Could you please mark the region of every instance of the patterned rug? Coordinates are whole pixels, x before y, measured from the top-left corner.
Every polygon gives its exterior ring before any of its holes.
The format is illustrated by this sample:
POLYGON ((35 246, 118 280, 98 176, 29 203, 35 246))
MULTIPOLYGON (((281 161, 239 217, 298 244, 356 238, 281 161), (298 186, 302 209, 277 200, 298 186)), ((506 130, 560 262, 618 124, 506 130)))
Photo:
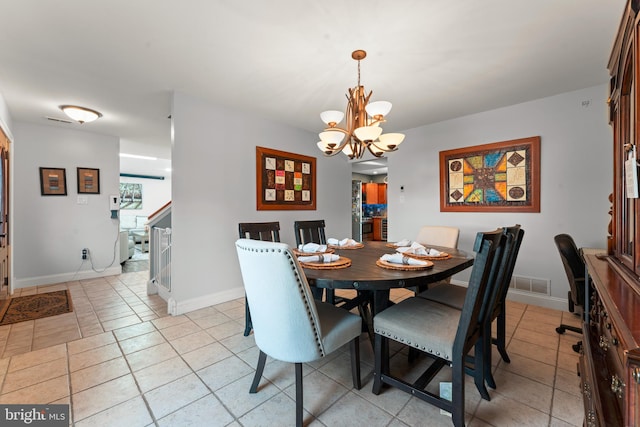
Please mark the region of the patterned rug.
POLYGON ((48 317, 66 313, 73 311, 72 300, 69 290, 63 290, 12 298, 4 301, 4 304, 0 310, 0 326, 5 325, 48 317))

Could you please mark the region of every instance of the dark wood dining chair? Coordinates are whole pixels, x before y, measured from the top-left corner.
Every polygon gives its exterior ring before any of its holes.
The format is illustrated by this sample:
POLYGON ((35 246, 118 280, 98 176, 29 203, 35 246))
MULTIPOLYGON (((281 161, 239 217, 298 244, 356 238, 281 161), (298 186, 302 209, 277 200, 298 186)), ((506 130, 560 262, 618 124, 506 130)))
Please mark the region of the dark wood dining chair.
MULTIPOLYGON (((303 270, 287 244, 266 242, 247 239, 240 239, 235 243, 248 302, 254 317, 254 335, 256 344, 260 351, 256 371, 249 393, 256 393, 264 370, 267 355, 277 360, 295 364, 295 378, 296 426, 303 426, 303 363, 310 363, 324 358, 348 344, 350 348, 352 381, 354 388, 361 389, 359 338, 361 334, 361 321, 360 317, 327 303, 318 301, 313 298, 303 270)), ((292 425, 286 420, 281 420, 280 425, 292 425)))
MULTIPOLYGON (((279 234, 280 226, 279 222, 259 222, 257 223, 239 223, 239 238, 246 238, 256 240, 276 242, 280 242, 280 238, 279 234)), ((249 306, 246 300, 246 294, 245 297, 245 325, 244 336, 248 336, 252 329, 252 321, 249 306)))
MULTIPOLYGON (((326 245, 325 222, 324 220, 307 220, 303 221, 294 221, 294 230, 296 242, 296 247, 309 243, 314 243, 326 245)), ((326 289, 326 301, 335 304, 335 292, 331 289, 326 289)), ((315 298, 321 300, 323 296, 323 289, 315 288, 315 286, 312 290, 315 298)))
MULTIPOLYGON (((377 395, 381 392, 383 384, 390 385, 451 413, 454 426, 464 426, 465 402, 465 368, 467 356, 481 338, 483 330, 481 319, 482 306, 486 294, 491 292, 490 279, 493 264, 499 248, 503 248, 505 239, 502 228, 491 232, 482 232, 477 234, 474 249, 476 254, 463 309, 459 310, 441 303, 418 297, 410 297, 374 316, 375 347, 375 360, 373 393, 377 395), (389 339, 414 348, 434 359, 432 363, 418 379, 411 383, 400 376, 395 376, 391 373, 389 360, 383 360, 383 355, 388 354, 387 349, 389 339), (426 388, 444 366, 450 366, 452 371, 452 381, 451 400, 439 396, 426 388)), ((475 366, 482 366, 477 353, 475 366)))
MULTIPOLYGON (((495 344, 501 356, 505 362, 509 363, 510 359, 506 351, 506 298, 517 258, 524 234, 520 224, 512 226, 503 228, 506 239, 504 249, 500 255, 494 259, 494 268, 490 280, 494 282, 491 293, 487 294, 481 315, 481 319, 484 325, 483 334, 483 339, 478 349, 481 353, 481 366, 474 366, 472 372, 477 381, 476 385, 483 398, 489 401, 489 395, 484 385, 485 381, 492 389, 497 387, 491 371, 491 345, 495 344), (491 336, 491 325, 496 319, 496 339, 491 336)), ((443 284, 429 289, 419 294, 419 297, 445 304, 462 311, 465 301, 467 288, 460 286, 447 284, 443 284)))

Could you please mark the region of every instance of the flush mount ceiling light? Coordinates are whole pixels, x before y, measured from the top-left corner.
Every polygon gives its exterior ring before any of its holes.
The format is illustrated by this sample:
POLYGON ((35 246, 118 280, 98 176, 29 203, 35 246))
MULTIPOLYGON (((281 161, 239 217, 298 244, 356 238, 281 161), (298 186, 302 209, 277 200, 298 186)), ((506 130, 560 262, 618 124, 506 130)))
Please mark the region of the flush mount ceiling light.
POLYGON ((61 105, 59 108, 68 116, 72 119, 82 124, 85 123, 91 122, 102 116, 100 112, 87 108, 78 106, 70 105, 61 105))
POLYGON ((392 103, 385 101, 369 102, 372 92, 366 93, 364 87, 360 85, 360 61, 366 57, 366 52, 362 50, 357 50, 352 53, 352 58, 358 62, 358 81, 356 87, 348 89, 346 114, 341 111, 324 111, 320 116, 324 123, 328 125, 324 132, 319 134, 321 140, 317 144, 318 148, 327 156, 333 156, 341 151, 351 159, 362 157, 367 149, 376 157, 381 157, 384 153, 397 150, 398 145, 404 140, 404 134, 396 133, 382 134, 382 128, 378 126, 385 121, 385 117, 391 109, 392 103), (346 115, 346 124, 344 128, 337 126, 343 119, 346 115))

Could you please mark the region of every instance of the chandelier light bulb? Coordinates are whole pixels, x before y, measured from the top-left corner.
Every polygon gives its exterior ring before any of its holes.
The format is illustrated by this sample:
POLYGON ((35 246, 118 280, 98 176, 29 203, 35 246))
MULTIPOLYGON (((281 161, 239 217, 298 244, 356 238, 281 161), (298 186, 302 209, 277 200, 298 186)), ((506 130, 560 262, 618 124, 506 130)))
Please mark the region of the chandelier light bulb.
POLYGON ((330 110, 321 113, 320 116, 322 121, 331 127, 334 127, 342 121, 344 117, 344 113, 340 111, 334 110, 330 110))
POLYGON ((387 134, 383 134, 379 136, 379 143, 375 145, 388 149, 386 150, 395 150, 403 141, 406 135, 399 133, 389 133, 387 134))
POLYGON ((355 129, 354 133, 357 138, 361 141, 375 141, 381 135, 383 130, 381 127, 373 126, 365 126, 355 129))
POLYGON ((372 102, 368 104, 365 108, 367 112, 370 116, 375 118, 379 121, 381 119, 389 113, 392 107, 391 103, 387 101, 375 101, 377 102, 372 102))

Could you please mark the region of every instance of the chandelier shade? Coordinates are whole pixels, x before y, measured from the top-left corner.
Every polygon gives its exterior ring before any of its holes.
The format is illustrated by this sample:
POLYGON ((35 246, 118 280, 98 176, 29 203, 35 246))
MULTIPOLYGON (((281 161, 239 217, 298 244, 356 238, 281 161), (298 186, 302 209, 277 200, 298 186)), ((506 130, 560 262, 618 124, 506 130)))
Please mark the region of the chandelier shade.
POLYGON ((392 104, 387 101, 381 101, 369 102, 372 91, 367 94, 364 87, 360 83, 360 61, 366 57, 366 52, 362 50, 357 50, 352 53, 352 58, 358 62, 358 77, 357 86, 348 89, 346 113, 331 109, 320 114, 320 118, 328 127, 319 134, 320 140, 317 144, 318 148, 327 156, 332 156, 342 152, 351 159, 360 158, 368 151, 376 157, 381 157, 387 152, 395 151, 404 138, 403 134, 396 133, 384 134, 380 124, 386 121, 385 117, 391 112, 392 104), (345 119, 344 127, 337 126, 345 119))

